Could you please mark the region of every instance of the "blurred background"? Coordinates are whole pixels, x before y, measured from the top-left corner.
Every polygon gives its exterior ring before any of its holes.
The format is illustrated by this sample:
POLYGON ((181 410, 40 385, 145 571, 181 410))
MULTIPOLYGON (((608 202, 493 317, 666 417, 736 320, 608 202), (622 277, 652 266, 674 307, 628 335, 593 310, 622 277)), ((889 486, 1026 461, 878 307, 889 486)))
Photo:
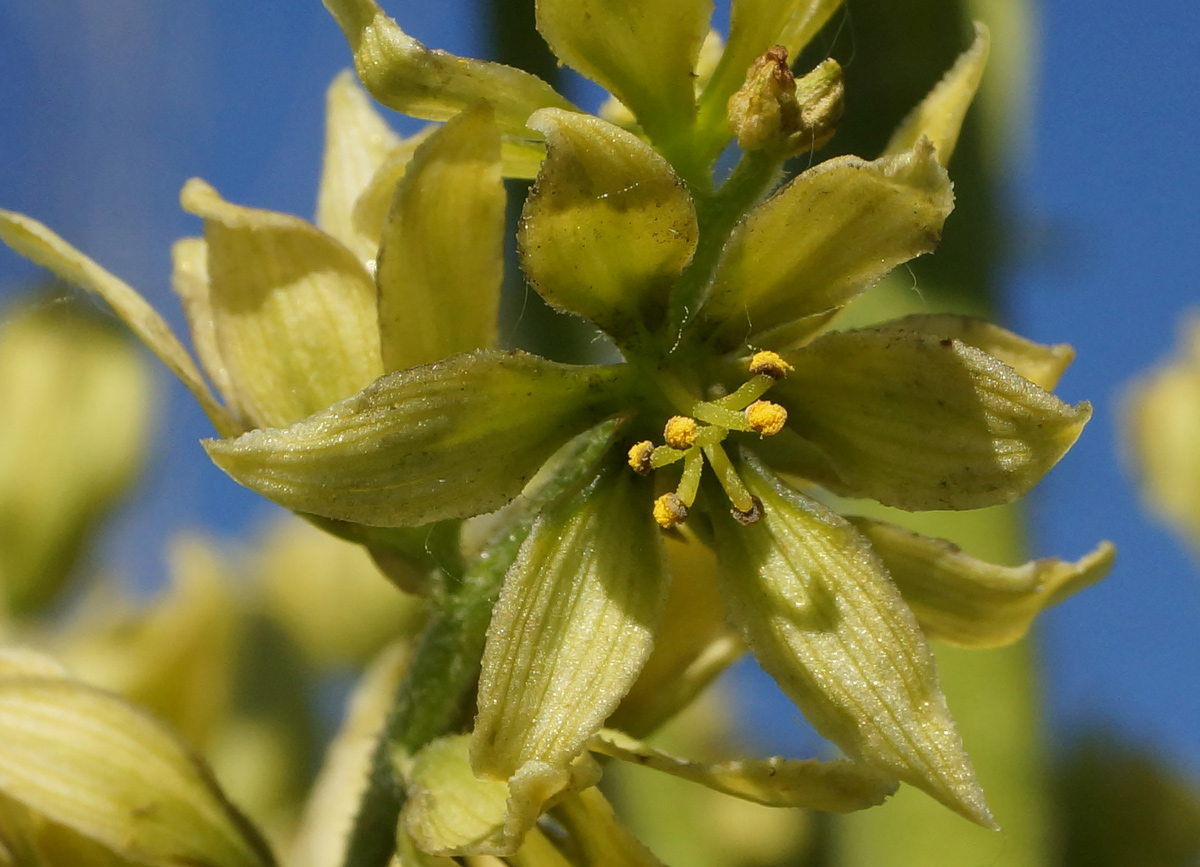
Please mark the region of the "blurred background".
MULTIPOLYGON (((960 205, 946 229, 946 266, 904 275, 900 291, 916 309, 935 308, 956 291, 966 309, 991 309, 1013 330, 1044 343, 1071 343, 1079 355, 1058 390, 1065 401, 1092 400, 1097 414, 1077 445, 1024 505, 1025 546, 1030 556, 1080 557, 1105 537, 1118 544, 1118 562, 1110 578, 1042 617, 1035 640, 1049 752, 1061 757, 1089 737, 1100 765, 1121 759, 1112 743, 1163 762, 1180 781, 1200 782, 1200 562, 1184 541, 1146 513, 1122 447, 1122 397, 1133 379, 1167 358, 1186 310, 1199 307, 1200 164, 1189 149, 1200 139, 1200 6, 1189 0, 1036 4, 914 1, 904 4, 848 1, 813 50, 833 53, 848 69, 847 128, 833 146, 873 156, 888 129, 970 42, 969 17, 996 15, 990 102, 972 114, 976 131, 951 166, 960 205)), ((0 206, 41 220, 142 292, 181 335, 187 329, 169 285, 171 241, 199 231, 199 220, 178 210, 177 193, 187 177, 202 176, 232 202, 311 216, 323 143, 324 89, 351 58, 339 30, 317 1, 157 3, 151 0, 56 0, 40 3, 0 2, 0 206)), ((154 588, 167 572, 164 541, 182 528, 204 528, 220 537, 239 538, 269 519, 274 507, 232 483, 209 463, 196 442, 212 431, 184 389, 156 365, 155 433, 136 492, 108 521, 92 562, 154 588)), ((458 54, 545 63, 521 45, 525 3, 391 0, 383 5, 412 36, 458 54)), ((805 756, 815 749, 793 709, 744 665, 734 688, 753 718, 746 736, 773 751, 805 756)), ((0 317, 14 316, 10 304, 45 280, 37 268, 0 247, 0 317)), ((569 79, 564 85, 585 109, 598 106, 598 92, 569 79)), ((395 116, 397 130, 412 132, 419 124, 395 116)))

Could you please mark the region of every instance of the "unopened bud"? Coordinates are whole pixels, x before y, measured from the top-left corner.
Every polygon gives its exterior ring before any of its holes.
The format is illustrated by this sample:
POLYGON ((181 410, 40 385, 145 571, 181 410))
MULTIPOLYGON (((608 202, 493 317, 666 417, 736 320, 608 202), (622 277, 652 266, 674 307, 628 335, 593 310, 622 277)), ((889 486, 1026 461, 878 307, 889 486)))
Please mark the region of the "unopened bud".
POLYGON ((797 82, 788 65, 786 48, 777 44, 759 57, 750 68, 744 85, 730 98, 726 114, 743 150, 769 149, 789 155, 819 148, 831 138, 842 113, 843 85, 840 65, 830 58, 797 82))

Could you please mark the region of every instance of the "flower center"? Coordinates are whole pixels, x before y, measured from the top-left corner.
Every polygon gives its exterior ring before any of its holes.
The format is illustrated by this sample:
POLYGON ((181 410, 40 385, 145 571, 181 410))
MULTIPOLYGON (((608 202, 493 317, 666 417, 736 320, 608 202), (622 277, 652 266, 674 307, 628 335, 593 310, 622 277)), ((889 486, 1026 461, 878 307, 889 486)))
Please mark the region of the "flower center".
POLYGON ((777 434, 786 422, 787 414, 783 406, 760 399, 772 385, 792 368, 777 353, 764 351, 754 354, 749 365, 750 379, 735 391, 716 400, 696 402, 692 407, 690 416, 676 415, 667 420, 664 430, 664 444, 656 446, 648 440, 637 443, 629 450, 628 461, 631 468, 644 475, 680 461, 684 463, 682 477, 675 491, 664 494, 655 501, 653 515, 656 522, 665 529, 673 528, 686 520, 697 495, 704 463, 709 464, 730 501, 734 518, 749 525, 762 516, 762 505, 746 488, 721 444, 732 431, 751 432, 766 436, 777 434))

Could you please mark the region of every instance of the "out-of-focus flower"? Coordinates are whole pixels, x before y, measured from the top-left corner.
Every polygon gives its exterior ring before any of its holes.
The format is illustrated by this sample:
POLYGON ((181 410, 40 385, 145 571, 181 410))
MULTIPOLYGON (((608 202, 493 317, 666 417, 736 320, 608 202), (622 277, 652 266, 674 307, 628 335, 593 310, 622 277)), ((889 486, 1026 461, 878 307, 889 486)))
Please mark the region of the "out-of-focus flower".
POLYGON ((54 599, 69 576, 92 531, 133 479, 145 448, 151 388, 150 375, 134 346, 106 325, 65 308, 47 305, 7 311, 0 329, 0 617, 33 615, 54 599))
MULTIPOLYGON (((841 157, 820 163, 767 197, 787 156, 828 139, 842 105, 836 64, 797 81, 785 64, 837 7, 836 2, 734 3, 730 37, 702 84, 697 75, 711 8, 701 0, 613 8, 601 0, 543 0, 538 26, 561 60, 604 86, 626 108, 628 129, 578 111, 541 80, 514 69, 430 51, 402 32, 372 0, 326 0, 350 41, 361 80, 387 106, 445 124, 418 145, 396 141, 345 81, 335 84, 329 149, 317 229, 294 218, 229 205, 199 181, 184 187, 184 207, 205 218, 205 238, 176 246, 177 278, 202 364, 226 402, 218 405, 187 358, 132 292, 31 219, 0 213, 0 235, 20 251, 104 295, 192 386, 224 438, 205 444, 214 461, 237 480, 295 511, 340 523, 342 533, 366 540, 380 528, 425 526, 423 538, 509 504, 568 443, 590 442, 592 458, 579 479, 542 507, 506 575, 487 633, 473 734, 446 736, 396 760, 410 787, 403 824, 425 852, 510 854, 538 844, 537 818, 548 808, 580 847, 611 815, 595 791, 595 750, 765 803, 849 810, 879 802, 900 780, 917 786, 976 823, 994 825, 941 692, 922 627, 971 646, 1015 639, 1041 607, 1102 575, 1112 555, 1106 546, 1084 561, 1002 570, 966 557, 941 542, 842 517, 820 502, 818 488, 912 510, 978 508, 1020 498, 1062 457, 1091 415, 1089 405, 1068 406, 1049 393, 1071 354, 962 317, 915 316, 868 329, 826 333, 823 328, 849 302, 896 266, 933 249, 954 203, 946 167, 987 56, 987 30, 903 124, 879 159, 841 157), (715 552, 722 608, 764 667, 850 763, 762 761, 706 766, 660 753, 604 726, 647 666, 670 590, 663 534, 683 531, 715 552), (524 275, 552 306, 590 319, 622 353, 618 364, 574 366, 496 348, 503 226, 503 176, 527 176, 540 163, 517 236, 524 275), (711 169, 736 129, 745 138, 742 162, 716 189, 711 169)), ((633 840, 613 863, 650 863, 633 840)), ((698 658, 684 653, 662 670, 681 670, 698 658)))
POLYGON ((1196 548, 1200 548, 1200 391, 1200 316, 1193 314, 1183 325, 1175 355, 1132 387, 1126 401, 1126 421, 1130 455, 1141 481, 1147 504, 1196 548))

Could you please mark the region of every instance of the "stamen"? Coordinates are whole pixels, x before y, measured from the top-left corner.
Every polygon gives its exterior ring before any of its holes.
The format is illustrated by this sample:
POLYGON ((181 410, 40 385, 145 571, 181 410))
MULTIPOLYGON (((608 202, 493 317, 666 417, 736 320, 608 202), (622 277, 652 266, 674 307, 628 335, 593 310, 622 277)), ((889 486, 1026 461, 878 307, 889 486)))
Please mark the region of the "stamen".
POLYGON ((770 401, 758 400, 748 406, 744 411, 744 417, 749 429, 765 436, 769 436, 779 433, 786 424, 787 412, 783 407, 770 401))
POLYGON ((753 511, 753 498, 741 481, 734 467, 720 444, 704 447, 703 451, 717 475, 719 481, 736 510, 745 513, 753 511))
POLYGON ((711 402, 712 405, 735 411, 739 411, 762 396, 776 381, 768 375, 760 374, 754 376, 730 394, 711 402))
POLYGON ((631 468, 640 475, 647 475, 652 469, 651 461, 655 448, 651 441, 642 441, 631 447, 628 452, 628 463, 631 468))
POLYGON ((688 514, 688 509, 675 493, 666 493, 655 500, 653 511, 654 520, 664 529, 670 529, 686 521, 688 514))
POLYGON ((664 431, 664 439, 667 445, 675 449, 686 450, 695 444, 699 426, 695 419, 684 416, 673 416, 667 421, 664 431))
POLYGON ((774 380, 782 379, 795 368, 791 365, 778 354, 771 351, 760 351, 755 353, 750 362, 749 371, 750 375, 765 375, 774 380))
POLYGON ((655 448, 651 456, 650 463, 651 469, 656 470, 676 462, 686 456, 686 450, 679 450, 663 445, 655 448))
POLYGON ((755 523, 763 517, 763 506, 759 498, 751 496, 752 506, 750 510, 742 512, 736 508, 731 509, 731 514, 737 521, 743 525, 749 525, 755 523))
POLYGON ((684 471, 676 491, 678 497, 686 507, 690 508, 695 501, 702 472, 704 459, 700 449, 691 449, 685 459, 684 471))
POLYGON ((716 402, 697 403, 692 410, 696 418, 711 426, 715 426, 729 430, 749 431, 750 429, 742 413, 734 409, 727 408, 716 402))

